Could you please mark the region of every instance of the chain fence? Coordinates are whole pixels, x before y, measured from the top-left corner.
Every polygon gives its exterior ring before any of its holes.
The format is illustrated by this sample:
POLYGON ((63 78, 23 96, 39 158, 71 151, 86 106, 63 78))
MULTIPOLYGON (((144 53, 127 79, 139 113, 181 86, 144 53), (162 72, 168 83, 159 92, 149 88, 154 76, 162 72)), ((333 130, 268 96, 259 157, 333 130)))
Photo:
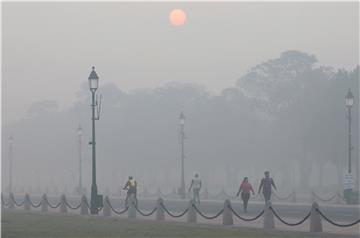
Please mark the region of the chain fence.
POLYGON ((246 221, 254 221, 261 217, 264 214, 264 210, 259 213, 258 215, 253 218, 245 218, 241 216, 235 211, 231 205, 228 205, 228 207, 235 216, 241 220, 246 221))
MULTIPOLYGON (((192 208, 194 208, 195 212, 205 219, 210 220, 218 218, 220 215, 224 214, 225 208, 230 209, 231 213, 239 219, 248 222, 254 221, 258 219, 264 215, 265 211, 266 210, 262 210, 259 214, 254 217, 250 218, 243 217, 239 215, 231 205, 231 203, 226 205, 221 209, 214 215, 210 216, 203 213, 195 203, 191 203, 191 205, 182 212, 178 214, 171 213, 162 201, 150 211, 147 213, 140 210, 137 203, 132 202, 132 207, 133 205, 137 212, 143 216, 150 216, 154 214, 159 208, 160 205, 166 213, 170 216, 174 218, 179 218, 185 215, 192 208)), ((48 206, 54 209, 58 208, 63 201, 67 207, 73 210, 79 209, 84 202, 86 206, 89 210, 90 208, 86 198, 76 206, 70 205, 65 196, 55 205, 51 204, 45 195, 41 201, 37 203, 31 201, 30 196, 26 195, 24 201, 17 203, 13 195, 10 195, 7 203, 2 195, 1 200, 3 206, 10 206, 10 200, 14 204, 19 207, 23 206, 27 199, 32 207, 37 208, 41 206, 44 201, 48 206)), ((360 219, 350 223, 346 224, 340 224, 334 221, 329 218, 322 212, 317 208, 308 212, 304 218, 297 222, 293 223, 285 221, 275 210, 272 206, 268 208, 277 219, 282 223, 288 226, 296 226, 300 225, 310 218, 313 212, 317 212, 321 217, 329 223, 335 226, 340 227, 350 227, 356 225, 360 223, 360 219)), ((116 214, 119 215, 123 214, 128 211, 129 207, 130 206, 126 206, 123 210, 116 210, 108 198, 107 203, 112 211, 116 214)), ((102 206, 99 211, 103 208, 102 206)))
POLYGON ((315 209, 315 211, 319 213, 321 217, 325 219, 325 220, 331 224, 336 226, 339 227, 350 227, 355 225, 359 223, 360 223, 360 219, 357 220, 351 223, 347 224, 340 224, 333 221, 324 215, 319 209, 315 209))
POLYGON ((298 222, 294 223, 291 223, 287 222, 280 217, 274 209, 270 206, 269 208, 277 219, 284 224, 290 226, 296 226, 301 224, 307 220, 311 215, 311 211, 309 212, 308 213, 303 219, 298 222))
POLYGON ((195 204, 192 204, 192 205, 197 213, 202 217, 209 220, 215 219, 221 215, 224 211, 224 209, 222 209, 217 213, 213 216, 208 216, 202 213, 195 204))
POLYGON ((174 218, 179 218, 185 215, 189 210, 189 208, 187 208, 181 213, 177 215, 174 214, 169 211, 163 203, 160 203, 160 205, 168 215, 174 218))

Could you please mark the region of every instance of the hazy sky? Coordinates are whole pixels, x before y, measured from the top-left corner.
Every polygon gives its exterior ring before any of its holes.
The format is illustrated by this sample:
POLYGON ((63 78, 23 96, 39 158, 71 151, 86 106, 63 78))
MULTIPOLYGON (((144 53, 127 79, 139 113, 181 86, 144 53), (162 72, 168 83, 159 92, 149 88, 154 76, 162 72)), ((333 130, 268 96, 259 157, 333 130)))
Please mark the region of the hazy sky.
POLYGON ((58 101, 61 108, 67 107, 74 101, 82 83, 86 82, 92 65, 95 65, 100 79, 100 86, 113 81, 121 90, 128 91, 138 88, 157 87, 171 81, 201 84, 214 93, 219 93, 224 88, 234 86, 236 80, 251 67, 268 59, 279 57, 280 53, 286 50, 298 50, 317 55, 320 64, 343 68, 352 69, 359 63, 359 3, 183 3, 94 3, 2 3, 2 81, 3 123, 7 124, 24 116, 30 104, 36 101, 48 99, 58 101), (168 14, 173 8, 182 8, 187 14, 187 23, 180 27, 174 27, 169 23, 168 14))

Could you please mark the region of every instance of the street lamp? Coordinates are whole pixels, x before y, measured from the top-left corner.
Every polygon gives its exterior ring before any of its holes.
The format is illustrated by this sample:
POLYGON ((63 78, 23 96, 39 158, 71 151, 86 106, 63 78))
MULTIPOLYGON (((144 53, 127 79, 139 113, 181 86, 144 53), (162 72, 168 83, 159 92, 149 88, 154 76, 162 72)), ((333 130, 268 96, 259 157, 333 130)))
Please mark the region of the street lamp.
POLYGON ((13 192, 12 191, 12 178, 13 156, 13 142, 14 140, 12 136, 10 136, 9 139, 9 193, 13 192))
POLYGON ((98 87, 98 82, 99 78, 96 72, 95 71, 95 67, 92 67, 92 70, 88 78, 90 90, 92 94, 92 105, 91 103, 92 111, 92 141, 88 143, 92 145, 92 174, 91 195, 90 210, 91 214, 98 214, 99 209, 102 205, 102 196, 97 194, 96 175, 96 152, 95 148, 96 144, 95 137, 95 120, 99 120, 100 107, 101 103, 101 96, 100 99, 100 104, 98 107, 97 99, 95 102, 95 93, 98 87), (97 116, 95 116, 95 106, 97 109, 97 116))
POLYGON ((180 130, 181 156, 181 182, 180 186, 179 191, 180 198, 185 199, 186 195, 185 185, 184 166, 184 160, 185 156, 184 149, 184 143, 185 135, 184 131, 185 117, 182 111, 179 117, 180 130))
POLYGON ((82 144, 82 133, 83 133, 81 125, 80 124, 77 131, 78 137, 78 147, 79 165, 79 181, 78 192, 81 196, 82 195, 85 193, 83 186, 82 188, 82 148, 81 150, 82 144))
POLYGON ((351 172, 351 152, 353 148, 352 146, 351 139, 351 119, 352 121, 351 115, 351 111, 354 101, 354 97, 350 89, 350 87, 347 94, 345 97, 345 104, 348 109, 348 113, 347 117, 348 121, 348 174, 345 175, 344 184, 344 196, 346 199, 348 204, 353 202, 352 201, 352 191, 354 187, 354 181, 351 172))
POLYGON ((353 149, 351 143, 351 109, 353 105, 354 99, 354 97, 350 89, 349 89, 347 94, 345 98, 345 103, 348 109, 348 117, 347 115, 348 121, 348 173, 351 174, 351 150, 353 149))

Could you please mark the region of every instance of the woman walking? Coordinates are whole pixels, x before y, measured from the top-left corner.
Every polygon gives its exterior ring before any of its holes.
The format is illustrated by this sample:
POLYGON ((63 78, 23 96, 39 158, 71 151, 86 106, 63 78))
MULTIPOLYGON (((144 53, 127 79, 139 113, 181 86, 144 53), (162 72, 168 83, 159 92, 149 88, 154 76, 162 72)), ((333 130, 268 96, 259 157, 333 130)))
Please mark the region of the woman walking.
POLYGON ((247 209, 248 201, 250 197, 250 193, 251 191, 253 195, 255 194, 251 184, 248 181, 248 177, 244 177, 243 182, 241 184, 236 196, 240 196, 239 195, 241 191, 241 195, 243 202, 244 212, 247 213, 247 209))

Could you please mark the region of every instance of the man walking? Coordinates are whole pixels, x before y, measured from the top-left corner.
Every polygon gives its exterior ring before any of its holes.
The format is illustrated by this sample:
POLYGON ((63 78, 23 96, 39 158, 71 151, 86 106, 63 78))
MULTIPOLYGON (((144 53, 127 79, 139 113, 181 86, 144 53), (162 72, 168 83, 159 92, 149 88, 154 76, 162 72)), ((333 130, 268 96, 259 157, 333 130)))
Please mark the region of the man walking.
POLYGON ((270 202, 272 189, 273 186, 275 190, 277 190, 274 182, 272 178, 270 178, 270 173, 269 171, 265 171, 265 178, 262 178, 258 192, 259 195, 262 188, 262 192, 265 199, 265 204, 269 204, 267 203, 270 202))
POLYGON ((200 191, 202 184, 198 174, 196 172, 194 179, 192 179, 191 184, 188 191, 189 193, 192 187, 193 189, 193 198, 195 202, 196 204, 196 202, 200 204, 200 191))

